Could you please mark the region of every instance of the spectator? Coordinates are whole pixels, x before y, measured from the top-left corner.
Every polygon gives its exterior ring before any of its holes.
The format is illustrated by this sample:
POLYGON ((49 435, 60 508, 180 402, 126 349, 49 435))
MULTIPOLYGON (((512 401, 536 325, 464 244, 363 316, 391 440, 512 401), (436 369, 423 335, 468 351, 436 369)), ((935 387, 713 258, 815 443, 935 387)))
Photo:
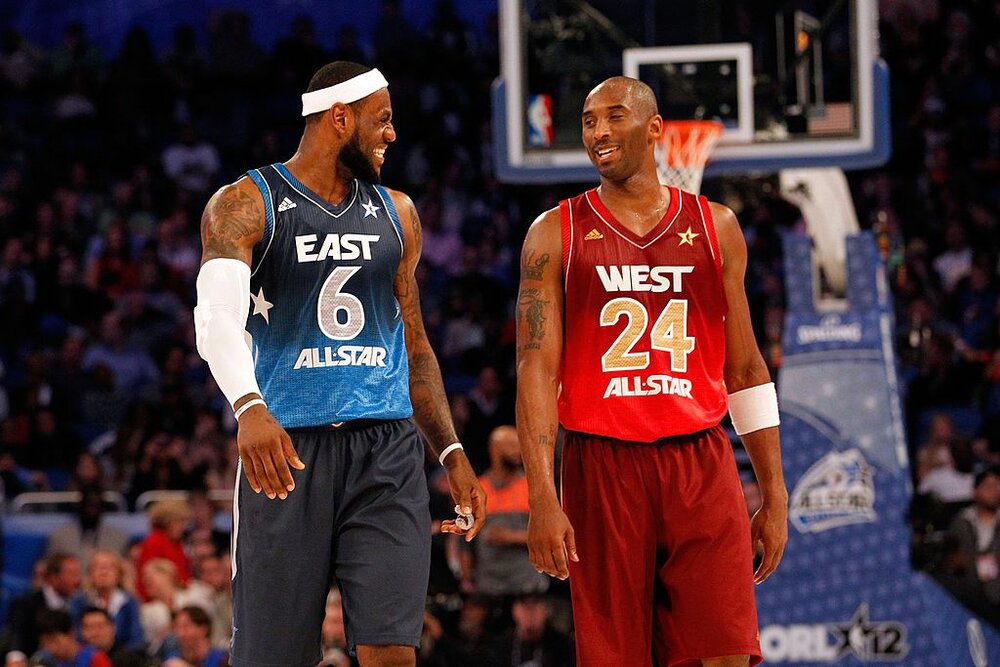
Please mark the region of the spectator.
POLYGON ((152 661, 140 648, 130 647, 122 643, 116 638, 115 625, 105 608, 89 607, 83 611, 80 623, 80 636, 85 644, 98 650, 107 655, 111 662, 111 667, 153 667, 152 661))
POLYGON ((466 580, 474 575, 474 590, 481 595, 503 598, 530 592, 544 592, 548 587, 548 577, 537 572, 529 560, 526 545, 529 510, 527 480, 522 467, 517 430, 511 426, 499 426, 489 436, 490 468, 478 479, 489 500, 490 512, 489 522, 480 536, 472 545, 474 558, 465 558, 463 570, 466 580))
POLYGON ((82 360, 82 367, 86 370, 92 370, 102 365, 111 371, 115 389, 135 395, 154 383, 159 375, 159 371, 147 352, 129 345, 121 326, 120 317, 117 313, 111 312, 102 317, 99 342, 88 349, 82 360))
POLYGON ((948 530, 948 536, 955 548, 954 556, 956 565, 943 581, 956 597, 1000 629, 1000 468, 994 467, 977 474, 974 484, 973 504, 956 516, 948 530))
POLYGON ((163 559, 172 564, 177 581, 181 586, 187 586, 191 579, 190 565, 181 541, 191 512, 183 500, 163 500, 152 505, 149 514, 151 530, 142 543, 136 567, 140 575, 136 588, 139 598, 144 601, 148 601, 152 598, 146 587, 145 574, 145 566, 152 561, 163 559))
POLYGON ((502 380, 495 366, 484 366, 478 373, 476 383, 468 395, 470 416, 465 431, 467 455, 475 470, 481 472, 491 463, 487 444, 492 430, 503 424, 513 423, 513 410, 502 380))
POLYGON ((71 612, 76 622, 80 622, 87 609, 97 609, 105 613, 113 625, 115 645, 134 648, 143 646, 145 642, 140 620, 140 607, 138 599, 123 588, 124 571, 122 558, 117 551, 97 551, 92 555, 89 567, 89 580, 83 594, 74 600, 71 606, 71 612))
POLYGON ((79 560, 75 556, 65 553, 59 553, 49 556, 45 561, 42 587, 12 600, 5 633, 10 637, 10 647, 32 656, 39 647, 41 625, 37 622, 41 613, 47 611, 66 611, 79 592, 81 581, 81 568, 79 560))
POLYGON ((199 139, 192 123, 188 122, 182 125, 180 132, 180 140, 168 146, 163 152, 162 161, 164 172, 177 186, 191 193, 201 195, 207 192, 215 183, 220 167, 220 158, 215 146, 203 139, 199 139))
POLYGON ((490 639, 487 628, 493 609, 491 601, 481 596, 473 594, 466 598, 459 613, 457 632, 447 633, 438 617, 428 611, 425 618, 425 623, 421 646, 421 655, 427 665, 434 667, 448 667, 452 665, 475 665, 479 667, 491 667, 500 665, 499 657, 490 639))
POLYGON ((70 615, 65 610, 46 610, 39 615, 38 622, 41 649, 32 660, 53 667, 112 667, 111 662, 107 655, 95 647, 81 645, 73 631, 70 615))
POLYGON ((551 610, 545 597, 535 593, 520 596, 512 605, 512 614, 514 621, 514 628, 506 633, 498 642, 496 649, 501 657, 502 664, 517 667, 554 667, 574 664, 574 646, 570 640, 549 625, 551 610))
POLYGON ((292 34, 278 41, 272 56, 272 64, 275 74, 286 90, 299 91, 307 83, 313 72, 328 62, 327 55, 316 39, 314 20, 306 15, 300 15, 294 19, 292 26, 292 34))
POLYGON ((87 81, 98 82, 103 76, 103 65, 102 58, 99 52, 87 39, 82 23, 75 21, 68 24, 65 30, 63 43, 52 53, 50 63, 53 76, 58 80, 68 78, 75 74, 79 74, 87 81))
POLYGON ((173 626, 180 647, 179 652, 164 663, 164 667, 228 667, 228 653, 220 648, 213 648, 210 640, 211 634, 211 619, 202 608, 195 606, 188 606, 180 609, 175 616, 173 626))
POLYGON ((5 667, 29 667, 28 657, 23 652, 18 650, 14 650, 7 653, 5 657, 5 667))
POLYGON ((8 28, 0 39, 0 80, 17 90, 23 91, 38 80, 45 62, 45 55, 41 49, 27 40, 13 28, 8 28))
POLYGON ((957 437, 951 418, 944 414, 937 414, 932 417, 928 441, 918 450, 917 465, 918 493, 932 494, 944 503, 970 501, 972 494, 972 476, 967 467, 971 463, 968 443, 957 437))
POLYGON ((330 56, 331 61, 342 60, 362 63, 370 60, 359 41, 357 30, 352 24, 345 24, 339 29, 336 44, 330 56))
POLYGON ((194 489, 189 493, 188 504, 191 514, 191 518, 187 530, 188 538, 192 543, 197 541, 206 543, 211 546, 211 552, 203 555, 216 555, 228 550, 230 542, 230 532, 221 530, 216 523, 217 510, 205 489, 194 489))
POLYGON ((203 559, 201 563, 200 581, 205 585, 206 596, 210 606, 210 617, 212 621, 212 645, 219 648, 229 648, 231 640, 233 611, 231 563, 230 558, 227 554, 222 556, 211 556, 203 559))
POLYGON ((164 558, 157 558, 145 563, 140 572, 140 578, 149 594, 149 600, 140 606, 140 621, 144 616, 148 618, 161 619, 165 616, 169 619, 179 609, 186 606, 198 606, 210 613, 213 609, 206 588, 199 582, 193 582, 191 587, 182 586, 178 580, 176 568, 172 562, 164 558))
POLYGON ((380 16, 374 30, 374 42, 378 66, 384 71, 391 73, 404 71, 408 70, 413 60, 412 55, 419 51, 419 41, 417 33, 402 15, 399 0, 382 0, 380 16))
POLYGON ((189 490, 202 485, 205 472, 204 465, 199 463, 195 468, 195 462, 187 456, 187 442, 185 438, 158 430, 142 446, 137 467, 132 480, 132 493, 137 497, 149 490, 189 490))

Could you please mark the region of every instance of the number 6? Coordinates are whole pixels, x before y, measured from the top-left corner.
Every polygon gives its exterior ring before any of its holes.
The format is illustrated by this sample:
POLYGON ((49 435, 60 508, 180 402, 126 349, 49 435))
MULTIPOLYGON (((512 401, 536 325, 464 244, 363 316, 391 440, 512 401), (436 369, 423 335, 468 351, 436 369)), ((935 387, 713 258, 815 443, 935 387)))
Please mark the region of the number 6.
POLYGON ((322 286, 317 303, 318 324, 323 334, 334 340, 349 340, 355 338, 365 326, 365 316, 363 304, 355 295, 340 291, 347 282, 361 267, 337 267, 331 273, 322 286), (339 320, 339 314, 342 310, 347 315, 343 324, 339 320))

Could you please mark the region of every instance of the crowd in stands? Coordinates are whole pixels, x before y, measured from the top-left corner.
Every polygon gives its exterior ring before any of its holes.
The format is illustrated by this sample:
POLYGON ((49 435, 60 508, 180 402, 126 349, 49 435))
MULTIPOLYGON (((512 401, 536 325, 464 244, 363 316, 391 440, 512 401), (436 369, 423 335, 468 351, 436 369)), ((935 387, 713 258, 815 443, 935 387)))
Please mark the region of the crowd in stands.
MULTIPOLYGON (((520 243, 533 217, 581 187, 508 186, 497 182, 491 164, 489 84, 499 70, 495 31, 480 37, 442 0, 426 32, 410 27, 395 0, 384 0, 375 33, 363 36, 347 26, 325 45, 308 16, 268 52, 252 41, 247 15, 231 9, 212 14, 204 43, 189 26, 179 26, 168 49, 157 54, 142 27, 132 29, 122 45, 94 44, 80 23, 67 24, 61 44, 41 45, 10 28, 0 37, 0 478, 7 501, 28 490, 80 490, 79 521, 51 536, 50 551, 24 595, 9 604, 0 649, 27 660, 40 648, 48 664, 72 664, 79 653, 95 665, 217 665, 228 644, 229 537, 214 519, 227 508, 211 494, 232 491, 236 458, 233 415, 195 349, 191 311, 200 256, 200 213, 211 191, 249 168, 289 158, 301 132, 298 97, 314 70, 334 58, 377 64, 390 81, 398 140, 388 150, 382 181, 413 196, 424 227, 424 255, 418 271, 427 330, 441 361, 455 422, 472 463, 492 490, 490 527, 470 549, 444 535, 435 538, 421 665, 571 664, 568 594, 563 583, 536 576, 525 556, 526 494, 512 425, 514 381, 513 309, 520 243), (103 490, 122 492, 130 506, 146 491, 187 490, 190 502, 153 505, 148 536, 140 540, 101 524, 103 490)), ((862 226, 876 231, 889 272, 897 309, 898 341, 917 498, 913 508, 915 559, 988 617, 1000 610, 997 570, 1000 443, 1000 220, 1000 1, 978 0, 947 3, 882 0, 881 49, 892 70, 894 156, 886 168, 849 175, 862 226), (976 568, 993 553, 993 574, 976 568)), ((761 347, 774 374, 780 374, 783 303, 780 236, 797 231, 798 212, 766 189, 735 204, 710 180, 704 189, 736 207, 749 243, 748 293, 761 347)), ((329 665, 349 664, 336 589, 332 590, 323 634, 329 665)), ((428 458, 433 513, 438 521, 453 515, 446 479, 428 458)))

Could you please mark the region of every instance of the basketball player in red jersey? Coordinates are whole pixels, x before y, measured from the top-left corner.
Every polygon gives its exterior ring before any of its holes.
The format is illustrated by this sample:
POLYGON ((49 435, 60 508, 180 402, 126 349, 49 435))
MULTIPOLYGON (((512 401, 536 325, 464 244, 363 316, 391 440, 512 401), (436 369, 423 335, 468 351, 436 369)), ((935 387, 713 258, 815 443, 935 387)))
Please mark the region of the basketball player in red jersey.
POLYGON ((560 579, 570 578, 579 665, 748 665, 761 661, 753 585, 764 581, 779 563, 787 538, 787 495, 781 466, 776 395, 752 331, 743 283, 748 251, 738 223, 730 209, 658 182, 652 148, 663 124, 651 89, 636 79, 616 76, 598 85, 587 97, 582 114, 583 142, 600 175, 600 185, 540 215, 529 229, 523 248, 518 313, 518 427, 530 490, 529 552, 536 568, 560 579), (763 507, 749 521, 730 442, 719 423, 728 409, 750 457, 763 493, 763 507), (553 461, 558 422, 567 430, 562 465, 562 505, 554 488, 553 461), (763 549, 763 561, 753 572, 753 548, 763 549))

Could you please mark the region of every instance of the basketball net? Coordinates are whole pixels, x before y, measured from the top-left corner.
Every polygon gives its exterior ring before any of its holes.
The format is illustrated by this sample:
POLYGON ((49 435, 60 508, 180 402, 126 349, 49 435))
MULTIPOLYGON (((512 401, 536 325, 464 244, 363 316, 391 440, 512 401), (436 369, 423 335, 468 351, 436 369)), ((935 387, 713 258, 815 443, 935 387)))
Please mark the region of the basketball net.
POLYGON ((654 151, 659 179, 663 184, 676 186, 681 189, 698 194, 705 166, 711 154, 722 135, 725 126, 716 121, 688 120, 686 121, 665 121, 654 151))

